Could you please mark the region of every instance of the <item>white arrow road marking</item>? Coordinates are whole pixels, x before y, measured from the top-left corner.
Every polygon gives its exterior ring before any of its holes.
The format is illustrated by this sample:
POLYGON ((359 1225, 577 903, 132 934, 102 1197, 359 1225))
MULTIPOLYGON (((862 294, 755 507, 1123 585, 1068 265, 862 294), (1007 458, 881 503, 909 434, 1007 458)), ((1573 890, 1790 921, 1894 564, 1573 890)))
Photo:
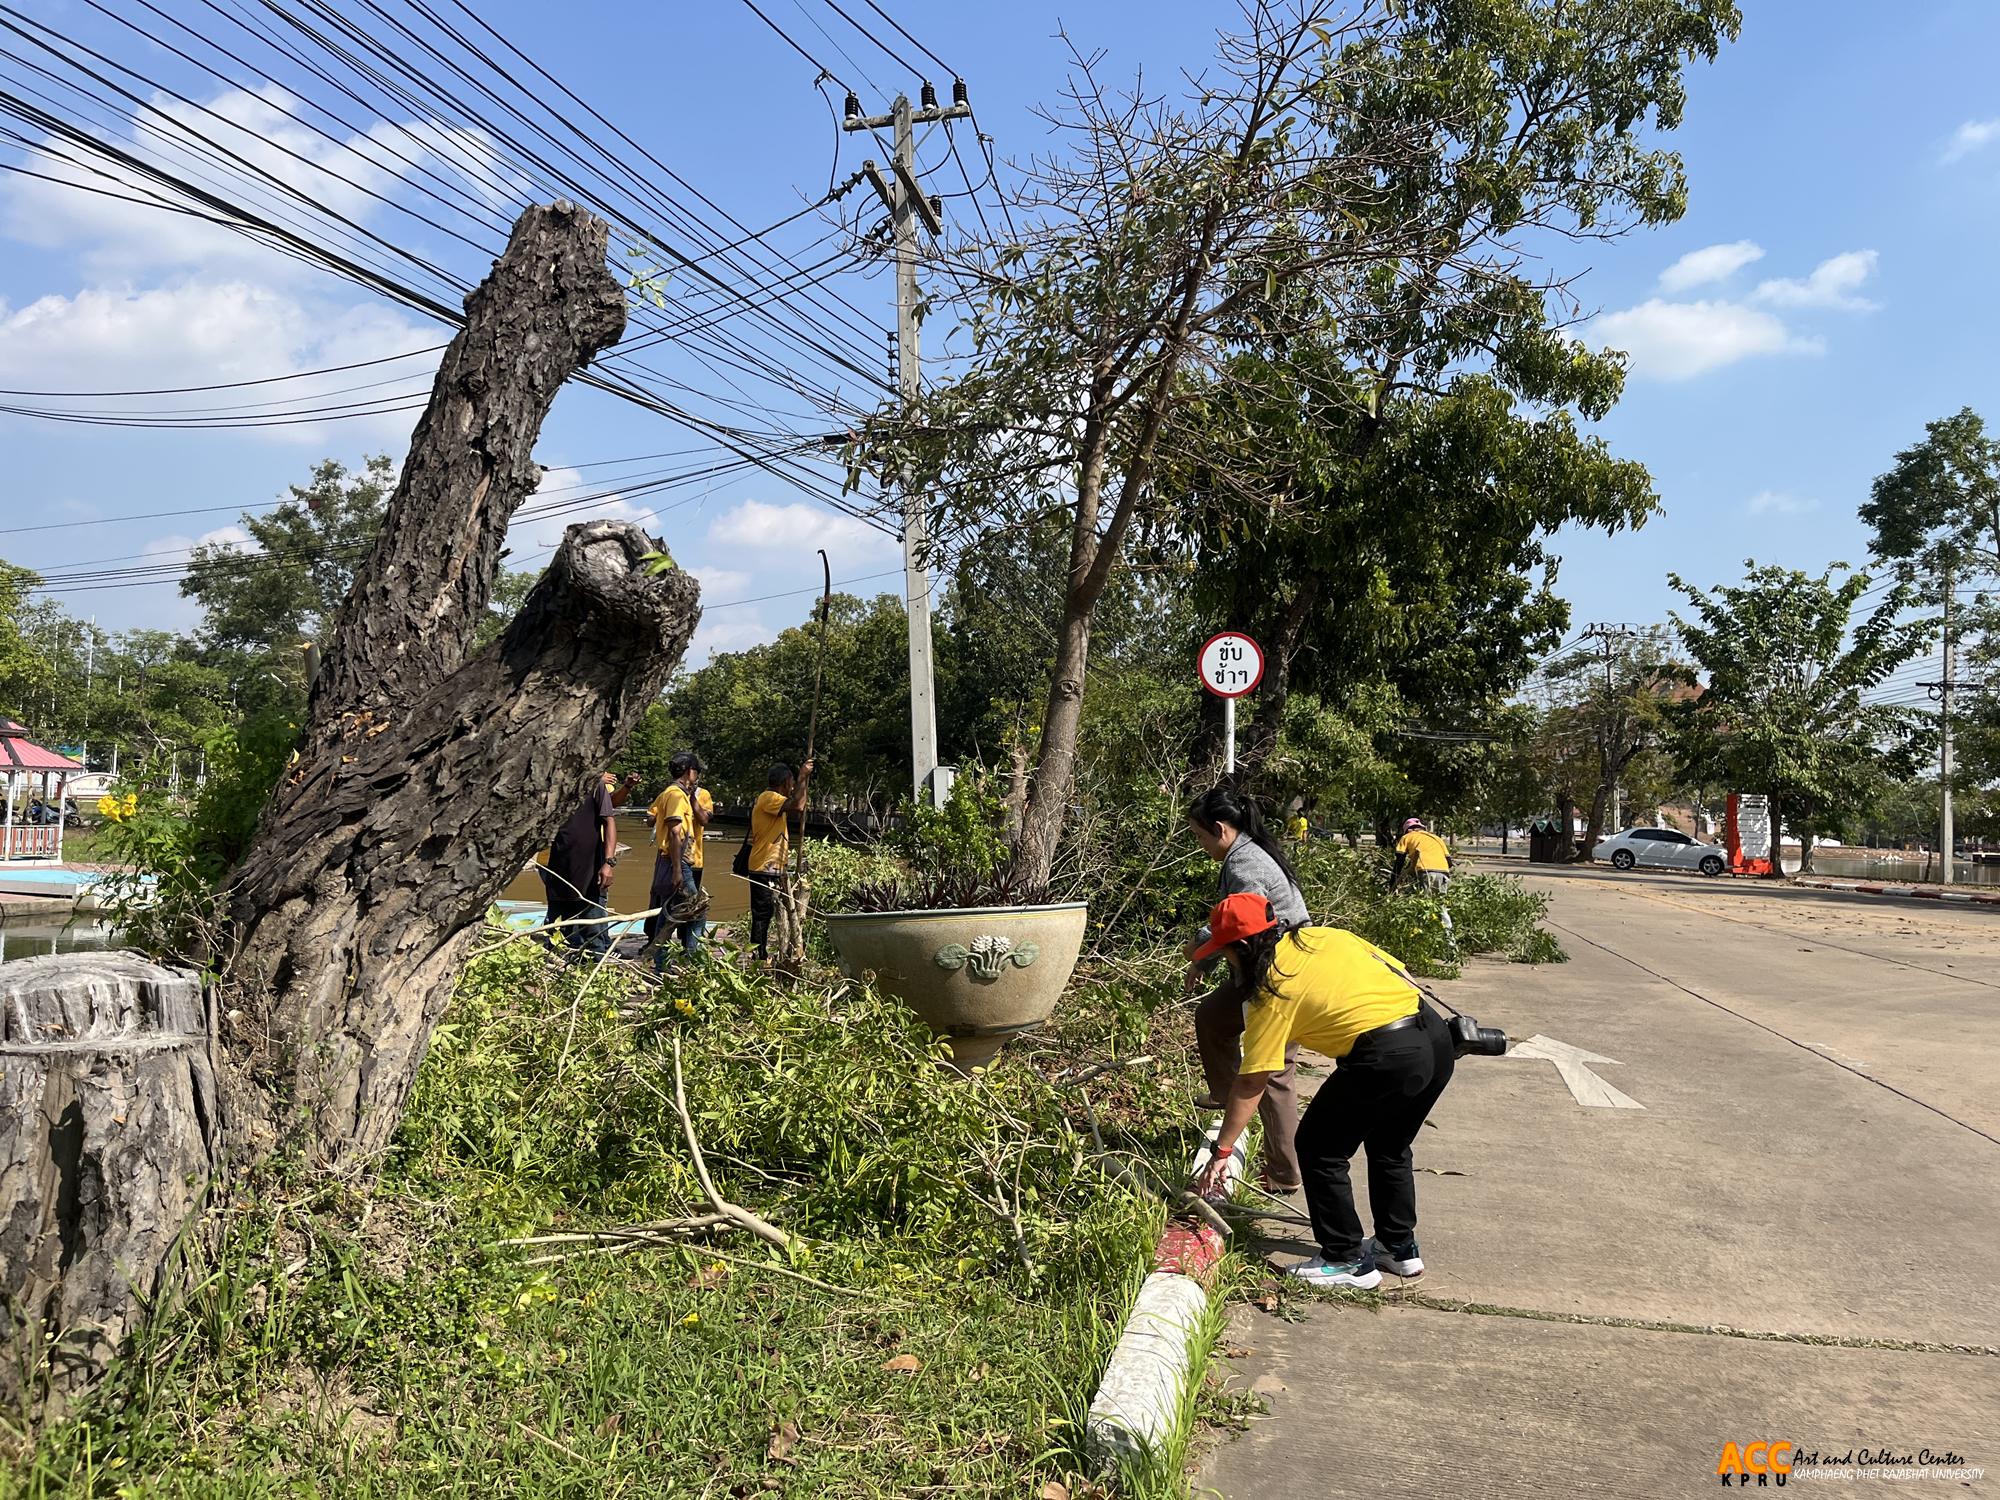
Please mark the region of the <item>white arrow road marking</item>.
POLYGON ((1538 1034, 1509 1048, 1506 1057, 1527 1060, 1546 1060, 1552 1062, 1577 1103, 1584 1106, 1643 1110, 1643 1105, 1610 1085, 1590 1069, 1591 1064, 1623 1065, 1616 1060, 1538 1034))

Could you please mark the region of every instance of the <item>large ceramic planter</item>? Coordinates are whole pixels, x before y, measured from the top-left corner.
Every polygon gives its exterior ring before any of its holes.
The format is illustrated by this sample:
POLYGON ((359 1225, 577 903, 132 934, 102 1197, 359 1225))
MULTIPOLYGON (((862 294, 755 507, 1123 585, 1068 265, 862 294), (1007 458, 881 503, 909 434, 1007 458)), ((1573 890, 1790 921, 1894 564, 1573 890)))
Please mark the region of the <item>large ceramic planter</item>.
POLYGON ((907 1004, 940 1035, 949 1039, 955 1065, 966 1070, 987 1064, 1008 1037, 1046 1021, 1068 983, 1084 938, 1087 907, 1083 902, 1055 905, 830 915, 824 918, 830 938, 850 976, 873 977, 880 989, 907 1004))

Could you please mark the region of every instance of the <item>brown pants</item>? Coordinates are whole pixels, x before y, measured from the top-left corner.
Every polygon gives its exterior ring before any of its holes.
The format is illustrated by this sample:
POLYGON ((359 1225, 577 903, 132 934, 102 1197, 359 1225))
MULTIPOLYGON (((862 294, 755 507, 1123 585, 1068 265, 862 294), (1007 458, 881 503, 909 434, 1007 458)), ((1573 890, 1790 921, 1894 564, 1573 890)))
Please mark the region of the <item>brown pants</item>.
MULTIPOLYGON (((1195 1007, 1194 1020, 1197 1044, 1207 1086, 1213 1097, 1226 1101, 1241 1070, 1241 1037, 1244 1027, 1241 995, 1227 973, 1220 984, 1195 1007)), ((1264 1127, 1264 1170, 1274 1182, 1289 1187, 1303 1180, 1295 1142, 1299 1116, 1296 1085, 1297 1044, 1287 1045, 1283 1070, 1269 1079, 1258 1111, 1264 1127)))

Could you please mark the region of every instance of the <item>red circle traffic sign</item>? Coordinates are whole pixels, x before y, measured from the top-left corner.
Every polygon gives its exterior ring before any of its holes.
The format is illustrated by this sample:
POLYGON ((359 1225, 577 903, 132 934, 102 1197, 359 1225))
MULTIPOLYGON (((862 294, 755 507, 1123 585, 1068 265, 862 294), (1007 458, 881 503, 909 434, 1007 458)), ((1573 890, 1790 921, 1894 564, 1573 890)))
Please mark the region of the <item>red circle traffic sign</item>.
POLYGON ((1238 698, 1253 692, 1260 682, 1264 669, 1264 657, 1260 647, 1248 636, 1239 632, 1224 632, 1213 636, 1202 648, 1197 661, 1203 688, 1219 697, 1238 698))

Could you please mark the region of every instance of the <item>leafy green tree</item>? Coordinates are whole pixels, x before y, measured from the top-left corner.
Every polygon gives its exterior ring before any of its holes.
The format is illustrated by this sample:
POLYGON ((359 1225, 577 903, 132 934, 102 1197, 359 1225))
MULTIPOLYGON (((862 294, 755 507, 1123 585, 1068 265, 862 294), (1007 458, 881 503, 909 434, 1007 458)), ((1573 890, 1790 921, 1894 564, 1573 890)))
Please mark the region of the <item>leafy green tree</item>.
POLYGON ((47 657, 33 637, 37 618, 31 592, 41 582, 38 573, 0 561, 0 712, 24 721, 32 714, 32 705, 46 701, 51 688, 52 675, 47 657))
MULTIPOLYGON (((1417 0, 1336 25, 1332 6, 1312 3, 1285 17, 1261 3, 1184 106, 1110 95, 1083 60, 1061 125, 1074 148, 1030 173, 1026 234, 982 257, 961 312, 972 352, 958 377, 938 381, 915 410, 874 424, 861 451, 889 482, 907 470, 941 498, 945 531, 1061 517, 1070 541, 1017 872, 1034 884, 1046 879, 1071 792, 1096 610, 1137 536, 1171 533, 1187 505, 1174 473, 1214 459, 1202 439, 1231 410, 1284 404, 1295 359, 1334 349, 1321 403, 1358 429, 1380 428, 1401 395, 1448 399, 1469 363, 1488 364, 1497 387, 1532 404, 1601 411, 1616 394, 1619 362, 1580 351, 1545 310, 1563 289, 1526 273, 1530 245, 1551 233, 1603 236, 1630 222, 1669 222, 1686 201, 1678 160, 1640 145, 1640 127, 1674 128, 1684 103, 1681 68, 1734 33, 1738 12, 1727 0, 1592 0, 1558 8, 1527 0, 1417 0)), ((1398 600, 1364 557, 1358 567, 1337 552, 1340 528, 1318 529, 1315 502, 1337 478, 1294 487, 1280 461, 1238 470, 1217 536, 1226 545, 1304 514, 1307 535, 1338 557, 1339 594, 1394 608, 1398 600)), ((1309 562, 1267 579, 1280 688, 1296 637, 1316 618, 1309 562)), ((1483 496, 1476 467, 1462 487, 1433 472, 1419 494, 1439 538, 1455 534, 1462 500, 1483 496)), ((1622 521, 1634 519, 1629 483, 1592 502, 1622 521)), ((1559 443, 1560 412, 1505 438, 1559 443)), ((1487 497, 1497 512, 1517 504, 1520 491, 1503 485, 1487 497)), ((1471 524, 1455 555, 1475 554, 1486 538, 1471 524)), ((1332 468, 1353 462, 1353 442, 1331 443, 1332 468)), ((1489 596, 1472 588, 1458 602, 1476 616, 1489 596)), ((1283 722, 1281 702, 1265 722, 1273 738, 1283 722)))
POLYGON ((1875 481, 1859 516, 1875 531, 1875 555, 1896 565, 1905 579, 1944 573, 2000 575, 2000 441, 1988 436, 1982 418, 1968 407, 1954 415, 1928 424, 1924 440, 1897 454, 1893 467, 1875 481))
POLYGON ((1768 795, 1774 850, 1787 825, 1802 835, 1802 868, 1810 868, 1812 835, 1843 831, 1889 780, 1911 774, 1920 742, 1919 718, 1909 709, 1867 702, 1864 696, 1923 648, 1930 622, 1902 619, 1910 602, 1908 586, 1896 586, 1857 623, 1854 606, 1869 587, 1869 577, 1837 566, 1818 576, 1751 561, 1743 584, 1703 590, 1669 573, 1669 583, 1690 602, 1692 616, 1670 616, 1696 669, 1683 673, 1699 694, 1668 705, 1667 721, 1675 755, 1695 780, 1768 795))
POLYGON ((333 459, 319 463, 306 486, 291 486, 291 498, 262 513, 244 512, 239 523, 250 536, 248 548, 217 542, 196 548, 180 592, 200 603, 204 616, 198 634, 206 659, 229 673, 240 709, 296 710, 303 703, 306 686, 304 648, 324 640, 378 529, 395 480, 393 461, 375 455, 354 475, 333 459))
MULTIPOLYGON (((1969 408, 1927 425, 1924 440, 1898 454, 1892 468, 1877 479, 1859 515, 1875 532, 1875 555, 1890 562, 1940 616, 1955 649, 1964 648, 1963 661, 1975 679, 2000 680, 2000 489, 2000 440, 1989 436, 1981 417, 1969 408)), ((1958 746, 1954 797, 2000 778, 2000 693, 1975 689, 1953 694, 1958 746)))
MULTIPOLYGON (((718 797, 745 801, 764 789, 767 768, 776 761, 796 764, 805 753, 820 644, 820 625, 811 618, 764 645, 718 656, 671 685, 666 701, 668 729, 658 727, 662 744, 678 735, 670 750, 692 746, 709 766, 708 780, 718 797)), ((903 794, 909 753, 907 636, 900 599, 886 594, 869 601, 836 593, 828 616, 822 701, 816 743, 815 793, 875 803, 889 802, 903 794)))

